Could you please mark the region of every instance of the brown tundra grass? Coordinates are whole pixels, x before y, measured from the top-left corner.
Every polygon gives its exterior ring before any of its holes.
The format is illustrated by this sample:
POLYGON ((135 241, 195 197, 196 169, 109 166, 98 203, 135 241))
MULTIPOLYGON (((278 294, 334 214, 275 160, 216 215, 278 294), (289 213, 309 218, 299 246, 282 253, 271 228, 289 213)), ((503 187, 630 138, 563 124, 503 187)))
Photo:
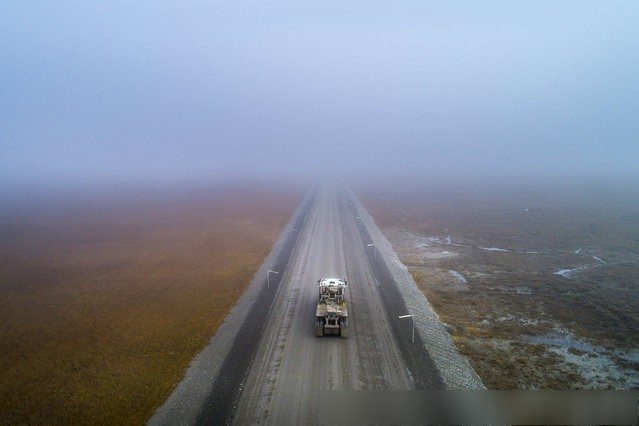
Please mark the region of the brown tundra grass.
POLYGON ((0 423, 7 424, 140 424, 145 422, 178 382, 193 356, 205 346, 228 311, 245 288, 300 200, 300 190, 241 186, 188 191, 124 196, 80 196, 57 199, 50 197, 31 204, 22 203, 3 210, 0 219, 0 423))

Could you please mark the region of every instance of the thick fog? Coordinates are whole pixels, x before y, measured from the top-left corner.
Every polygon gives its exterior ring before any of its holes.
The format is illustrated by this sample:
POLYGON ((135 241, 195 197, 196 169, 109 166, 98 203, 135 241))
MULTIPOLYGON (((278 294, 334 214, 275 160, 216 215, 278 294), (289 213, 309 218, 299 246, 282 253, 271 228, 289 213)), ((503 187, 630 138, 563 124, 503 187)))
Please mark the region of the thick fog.
POLYGON ((163 181, 242 176, 311 176, 326 171, 361 177, 409 176, 450 177, 541 175, 554 176, 639 175, 639 3, 635 1, 314 1, 64 1, 10 1, 0 2, 0 178, 5 183, 28 181, 163 181))

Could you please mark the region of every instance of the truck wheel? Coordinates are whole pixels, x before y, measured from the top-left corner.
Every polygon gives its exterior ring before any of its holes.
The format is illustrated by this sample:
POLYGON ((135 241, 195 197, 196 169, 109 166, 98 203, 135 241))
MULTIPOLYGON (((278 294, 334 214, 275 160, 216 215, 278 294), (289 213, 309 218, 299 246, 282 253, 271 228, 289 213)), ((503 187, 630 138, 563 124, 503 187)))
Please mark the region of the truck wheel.
POLYGON ((340 324, 340 336, 343 338, 349 337, 349 329, 348 325, 345 324, 343 320, 340 324))
POLYGON ((323 321, 317 321, 315 327, 315 335, 318 337, 322 337, 324 333, 323 321))

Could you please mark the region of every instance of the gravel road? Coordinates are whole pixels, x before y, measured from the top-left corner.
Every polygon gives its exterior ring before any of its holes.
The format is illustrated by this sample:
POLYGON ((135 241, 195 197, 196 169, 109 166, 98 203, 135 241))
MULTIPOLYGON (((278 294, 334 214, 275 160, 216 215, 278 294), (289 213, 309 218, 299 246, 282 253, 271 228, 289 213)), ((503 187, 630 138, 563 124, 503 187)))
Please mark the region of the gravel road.
POLYGON ((481 382, 463 357, 458 354, 443 326, 396 257, 389 244, 351 193, 344 188, 325 185, 314 189, 298 209, 256 277, 206 349, 193 362, 184 379, 151 420, 149 424, 316 424, 318 420, 318 399, 322 390, 385 390, 483 388, 481 382), (319 338, 314 335, 315 305, 317 298, 317 280, 325 275, 348 278, 350 338, 328 336, 319 338), (411 312, 427 317, 417 319, 415 342, 411 340, 411 321, 396 317, 411 312), (269 269, 278 271, 268 283, 264 276, 269 269), (433 351, 432 344, 444 346, 433 351))
POLYGON ((317 405, 320 390, 345 389, 412 389, 414 385, 395 342, 381 299, 380 289, 371 273, 362 244, 354 226, 354 219, 346 209, 345 199, 325 186, 318 191, 316 202, 298 243, 298 248, 283 279, 278 297, 249 375, 234 420, 236 424, 260 423, 281 424, 315 424, 318 418, 317 405), (328 337, 318 338, 314 336, 315 306, 318 295, 316 281, 325 275, 348 278, 348 295, 351 326, 350 338, 328 337))

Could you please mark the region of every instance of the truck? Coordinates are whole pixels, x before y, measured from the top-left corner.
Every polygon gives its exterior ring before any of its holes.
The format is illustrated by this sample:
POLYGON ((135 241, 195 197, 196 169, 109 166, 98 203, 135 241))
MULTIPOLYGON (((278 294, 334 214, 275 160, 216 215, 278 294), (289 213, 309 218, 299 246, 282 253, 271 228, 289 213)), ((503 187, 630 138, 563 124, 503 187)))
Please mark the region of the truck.
POLYGON ((330 334, 335 335, 339 335, 344 338, 349 336, 348 312, 347 309, 346 296, 347 280, 339 278, 322 278, 318 280, 319 298, 316 307, 316 312, 315 335, 319 337, 330 334))

